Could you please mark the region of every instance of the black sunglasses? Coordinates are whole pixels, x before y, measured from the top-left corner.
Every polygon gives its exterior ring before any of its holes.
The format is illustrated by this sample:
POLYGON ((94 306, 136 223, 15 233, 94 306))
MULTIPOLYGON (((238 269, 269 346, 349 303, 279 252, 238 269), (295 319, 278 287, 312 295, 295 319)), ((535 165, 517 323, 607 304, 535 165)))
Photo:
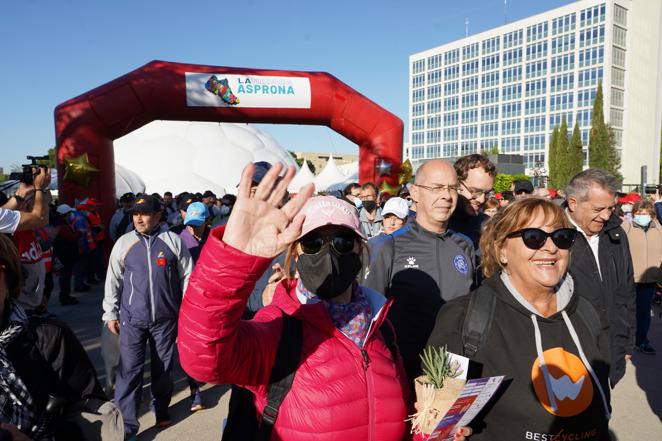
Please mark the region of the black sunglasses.
POLYGON ((339 232, 331 235, 309 234, 299 239, 299 244, 300 242, 304 254, 317 254, 326 243, 330 243, 331 247, 339 254, 347 254, 353 251, 357 236, 350 232, 339 232))
POLYGON ((521 237, 524 243, 527 248, 536 250, 542 248, 546 242, 550 237, 557 248, 565 250, 570 249, 577 236, 577 230, 570 228, 564 228, 558 229, 550 233, 538 228, 526 228, 514 232, 507 235, 508 238, 521 237))

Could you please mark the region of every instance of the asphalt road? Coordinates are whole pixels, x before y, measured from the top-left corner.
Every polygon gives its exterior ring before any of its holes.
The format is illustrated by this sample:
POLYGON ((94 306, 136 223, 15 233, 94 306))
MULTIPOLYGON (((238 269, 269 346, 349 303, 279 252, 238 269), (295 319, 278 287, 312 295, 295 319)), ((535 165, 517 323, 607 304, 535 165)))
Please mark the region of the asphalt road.
MULTIPOLYGON (((662 308, 655 308, 649 337, 652 345, 661 352, 656 357, 635 352, 632 361, 628 363, 626 375, 612 392, 613 417, 610 423, 613 439, 619 441, 662 441, 662 308)), ((203 386, 203 399, 207 409, 191 414, 188 385, 180 367, 176 372, 175 394, 170 407, 173 425, 166 429, 156 429, 154 416, 149 410, 149 368, 145 367, 145 386, 141 409, 139 441, 157 440, 162 441, 219 441, 222 424, 227 412, 229 394, 226 386, 203 386)), ((57 301, 57 286, 49 307, 50 311, 69 324, 82 342, 97 370, 100 380, 104 385, 105 379, 100 340, 102 326, 101 317, 102 285, 96 285, 90 293, 74 294, 82 302, 78 305, 62 307, 57 301)))

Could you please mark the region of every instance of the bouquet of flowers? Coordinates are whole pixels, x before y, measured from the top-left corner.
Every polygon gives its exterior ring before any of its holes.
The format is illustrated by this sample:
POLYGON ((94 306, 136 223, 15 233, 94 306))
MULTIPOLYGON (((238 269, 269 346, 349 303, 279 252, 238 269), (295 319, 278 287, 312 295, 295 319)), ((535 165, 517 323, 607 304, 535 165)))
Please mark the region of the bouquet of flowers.
POLYGON ((426 435, 430 435, 458 397, 465 384, 465 380, 458 378, 463 373, 459 362, 453 360, 446 347, 437 348, 428 346, 421 355, 423 371, 423 375, 415 379, 416 407, 417 412, 408 419, 412 422, 412 431, 417 439, 426 439, 426 435))

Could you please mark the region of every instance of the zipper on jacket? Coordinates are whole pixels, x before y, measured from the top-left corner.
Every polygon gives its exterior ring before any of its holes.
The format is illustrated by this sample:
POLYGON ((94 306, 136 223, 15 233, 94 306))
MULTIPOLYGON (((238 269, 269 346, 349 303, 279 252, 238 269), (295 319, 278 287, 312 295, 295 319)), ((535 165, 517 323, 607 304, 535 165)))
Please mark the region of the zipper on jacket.
POLYGON ((128 303, 130 307, 132 300, 134 293, 134 287, 132 279, 133 277, 133 273, 132 271, 129 278, 131 290, 128 303))
POLYGON ((369 370, 370 359, 366 349, 361 349, 361 352, 363 360, 363 365, 365 372, 365 379, 367 388, 368 408, 368 413, 369 417, 368 424, 368 441, 374 440, 374 427, 375 423, 374 396, 373 380, 370 368, 369 370))
POLYGON ((153 288, 152 273, 151 250, 151 237, 147 236, 145 239, 147 244, 147 249, 148 271, 148 276, 149 288, 151 304, 152 322, 156 322, 155 317, 155 302, 153 288))

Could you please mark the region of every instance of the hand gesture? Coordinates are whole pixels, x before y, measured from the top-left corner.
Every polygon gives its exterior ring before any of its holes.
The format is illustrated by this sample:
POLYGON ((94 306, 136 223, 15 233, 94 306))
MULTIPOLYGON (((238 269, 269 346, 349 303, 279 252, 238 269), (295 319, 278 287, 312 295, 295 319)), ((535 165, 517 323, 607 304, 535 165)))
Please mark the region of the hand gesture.
POLYGON ((295 241, 300 233, 304 218, 297 215, 305 203, 312 195, 314 188, 312 184, 302 187, 297 195, 281 208, 278 208, 295 173, 294 167, 289 167, 282 179, 277 178, 283 167, 279 162, 273 166, 263 178, 254 194, 251 196, 251 184, 255 166, 251 163, 244 169, 238 191, 237 199, 227 224, 224 235, 223 241, 234 248, 248 254, 261 257, 274 258, 286 249, 289 245, 295 241))
POLYGON ((43 167, 37 167, 38 172, 34 174, 34 178, 33 180, 35 189, 46 190, 50 184, 51 180, 50 169, 43 167))

